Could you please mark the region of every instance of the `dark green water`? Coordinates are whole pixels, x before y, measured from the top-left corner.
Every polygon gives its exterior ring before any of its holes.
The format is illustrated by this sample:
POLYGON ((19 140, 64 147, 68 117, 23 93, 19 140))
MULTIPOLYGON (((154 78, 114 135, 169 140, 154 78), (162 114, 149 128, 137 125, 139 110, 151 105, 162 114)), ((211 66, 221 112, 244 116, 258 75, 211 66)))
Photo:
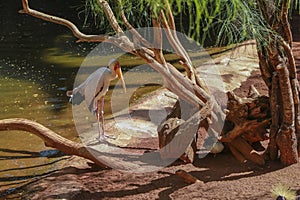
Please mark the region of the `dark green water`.
MULTIPOLYGON (((1 27, 0 36, 0 119, 18 117, 30 119, 38 122, 66 137, 73 140, 77 140, 77 134, 73 125, 71 107, 65 94, 65 90, 72 87, 74 77, 79 66, 85 54, 86 47, 82 47, 77 44, 66 29, 23 15, 18 14, 21 1, 10 1, 5 4, 0 2, 0 9, 1 13, 0 22, 1 27)), ((49 150, 39 138, 29 133, 17 131, 0 132, 0 194, 4 195, 8 188, 14 188, 27 182, 43 176, 50 172, 55 171, 59 166, 63 157, 57 157, 51 158, 45 157, 45 150, 49 150)))

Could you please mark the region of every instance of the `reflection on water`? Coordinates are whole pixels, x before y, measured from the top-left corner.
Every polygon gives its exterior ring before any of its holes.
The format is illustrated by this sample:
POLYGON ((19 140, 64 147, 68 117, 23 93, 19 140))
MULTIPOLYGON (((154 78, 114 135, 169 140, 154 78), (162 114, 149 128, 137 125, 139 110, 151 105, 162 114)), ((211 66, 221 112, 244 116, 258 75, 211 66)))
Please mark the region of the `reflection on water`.
MULTIPOLYGON (((20 117, 34 120, 71 139, 76 137, 72 121, 72 115, 66 104, 61 97, 59 87, 51 86, 53 92, 51 93, 44 89, 37 79, 33 78, 24 79, 20 78, 11 78, 15 72, 11 66, 0 63, 1 68, 0 83, 1 100, 0 103, 0 119, 20 117)), ((56 162, 57 158, 48 158, 38 153, 47 149, 41 139, 32 134, 18 131, 8 131, 6 132, 0 132, 1 137, 0 144, 0 186, 1 190, 13 187, 15 183, 23 182, 29 180, 33 177, 42 175, 56 169, 56 162)))
MULTIPOLYGON (((72 117, 71 107, 65 94, 67 88, 71 88, 75 74, 85 54, 80 51, 81 46, 77 45, 67 30, 17 13, 20 8, 21 0, 18 5, 15 1, 9 1, 4 4, 0 4, 0 22, 1 26, 0 39, 0 119, 11 118, 17 117, 30 119, 38 122, 69 139, 78 140, 77 134, 73 124, 72 117), (77 62, 69 62, 68 66, 59 64, 51 60, 47 60, 47 54, 54 48, 56 48, 56 55, 65 57, 57 57, 66 62, 69 60, 74 60, 77 62), (72 57, 63 56, 67 53, 72 55, 72 57)), ((44 146, 44 142, 33 134, 17 131, 6 131, 0 133, 0 196, 9 192, 14 188, 27 182, 32 181, 58 169, 63 164, 62 160, 65 158, 60 155, 51 156, 44 152, 50 149, 44 146)))

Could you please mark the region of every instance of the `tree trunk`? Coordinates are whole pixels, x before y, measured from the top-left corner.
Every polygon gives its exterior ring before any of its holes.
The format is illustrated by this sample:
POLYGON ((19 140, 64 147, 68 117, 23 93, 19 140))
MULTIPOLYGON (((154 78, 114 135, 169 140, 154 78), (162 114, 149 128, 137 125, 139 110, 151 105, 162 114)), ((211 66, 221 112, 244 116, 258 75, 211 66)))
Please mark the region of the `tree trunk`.
POLYGON ((280 9, 271 9, 273 8, 277 8, 272 0, 268 5, 262 1, 258 0, 258 4, 264 16, 267 23, 272 27, 274 32, 269 32, 269 43, 265 45, 257 41, 260 68, 263 77, 269 89, 270 102, 272 113, 272 124, 270 130, 270 140, 268 148, 271 160, 277 159, 279 154, 282 162, 286 165, 290 165, 299 162, 299 141, 296 140, 299 138, 299 125, 300 121, 299 114, 299 85, 296 74, 296 67, 292 49, 292 37, 288 17, 288 1, 281 1, 278 7, 280 9), (273 16, 277 16, 275 20, 273 16))

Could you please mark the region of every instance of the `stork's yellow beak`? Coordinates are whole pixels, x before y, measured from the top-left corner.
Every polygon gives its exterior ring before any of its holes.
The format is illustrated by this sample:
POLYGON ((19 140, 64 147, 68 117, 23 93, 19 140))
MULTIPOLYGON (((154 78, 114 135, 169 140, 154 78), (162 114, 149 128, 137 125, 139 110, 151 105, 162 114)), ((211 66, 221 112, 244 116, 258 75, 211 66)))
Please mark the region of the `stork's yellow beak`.
POLYGON ((115 70, 119 80, 120 80, 123 88, 124 93, 126 93, 126 86, 123 78, 122 71, 120 67, 117 67, 119 68, 115 68, 117 69, 115 70))

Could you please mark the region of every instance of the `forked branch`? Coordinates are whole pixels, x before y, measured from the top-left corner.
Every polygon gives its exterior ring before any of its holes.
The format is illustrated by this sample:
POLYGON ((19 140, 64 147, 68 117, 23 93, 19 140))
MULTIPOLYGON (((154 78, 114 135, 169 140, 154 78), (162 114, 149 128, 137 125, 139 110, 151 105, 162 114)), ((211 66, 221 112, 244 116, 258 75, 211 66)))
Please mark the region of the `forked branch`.
POLYGON ((142 36, 141 35, 130 23, 127 18, 124 12, 123 6, 121 0, 118 0, 118 1, 120 8, 121 16, 124 23, 127 28, 132 34, 134 38, 139 42, 137 43, 140 43, 146 46, 146 48, 149 48, 153 45, 151 44, 142 36))
MULTIPOLYGON (((189 56, 182 46, 176 35, 174 21, 170 8, 169 9, 169 16, 171 23, 171 29, 168 25, 166 17, 159 18, 164 20, 164 22, 158 21, 153 21, 156 25, 158 30, 154 33, 155 37, 155 42, 158 46, 158 50, 140 35, 128 21, 122 9, 122 20, 124 21, 126 26, 133 35, 133 42, 125 35, 116 18, 116 17, 107 1, 103 0, 97 0, 97 2, 103 9, 110 24, 117 34, 117 36, 97 35, 87 35, 79 31, 79 29, 71 22, 65 19, 37 11, 30 8, 28 4, 28 0, 22 0, 23 9, 20 13, 25 13, 44 20, 65 26, 69 28, 78 40, 78 42, 104 42, 111 43, 125 51, 140 57, 150 64, 150 66, 161 74, 165 81, 167 88, 186 101, 196 106, 203 106, 206 101, 208 96, 203 85, 199 84, 195 71, 191 63, 189 56), (169 68, 170 68, 165 59, 162 50, 162 40, 160 26, 163 25, 168 36, 168 40, 174 48, 177 54, 182 57, 182 61, 185 63, 190 82, 183 81, 187 78, 183 76, 177 76, 177 73, 170 73, 169 68)), ((176 70, 175 68, 171 70, 176 70)))
POLYGON ((97 0, 97 4, 102 7, 106 15, 106 17, 110 23, 111 26, 117 34, 123 33, 123 31, 118 22, 117 21, 117 20, 110 6, 107 1, 103 0, 97 0))

